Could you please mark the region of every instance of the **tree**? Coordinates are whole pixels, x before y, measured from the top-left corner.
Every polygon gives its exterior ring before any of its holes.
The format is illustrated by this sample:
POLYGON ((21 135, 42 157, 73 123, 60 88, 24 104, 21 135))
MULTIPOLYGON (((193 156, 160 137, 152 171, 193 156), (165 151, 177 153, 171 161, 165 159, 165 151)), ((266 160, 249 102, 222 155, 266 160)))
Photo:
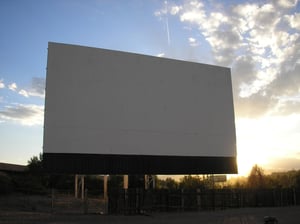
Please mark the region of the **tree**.
POLYGON ((299 188, 300 186, 300 171, 292 170, 290 171, 273 173, 268 176, 268 178, 270 182, 270 186, 273 188, 299 188))
POLYGON ((234 177, 230 179, 225 183, 227 184, 227 188, 238 189, 242 189, 246 188, 247 182, 247 178, 245 177, 234 177))
POLYGON ((266 178, 264 172, 264 170, 256 164, 252 167, 252 168, 249 176, 247 182, 247 186, 250 188, 254 189, 258 189, 265 188, 266 186, 266 178))
POLYGON ((299 169, 296 173, 295 178, 295 187, 299 189, 300 189, 300 171, 299 169))
POLYGON ((164 180, 160 179, 157 179, 157 187, 161 189, 166 189, 173 190, 178 189, 178 182, 177 182, 173 179, 169 177, 164 180))
POLYGON ((204 187, 204 184, 202 180, 201 182, 201 178, 197 175, 196 176, 188 175, 189 176, 184 176, 184 177, 180 179, 180 183, 179 184, 180 188, 185 189, 199 189, 204 187))
POLYGON ((41 152, 39 155, 40 156, 34 156, 29 159, 31 160, 28 160, 28 165, 27 165, 29 173, 33 174, 34 175, 41 175, 42 173, 42 164, 43 156, 41 152))
POLYGON ((39 156, 34 156, 28 160, 28 164, 27 165, 28 168, 26 172, 22 173, 22 175, 20 175, 16 174, 12 176, 12 180, 14 187, 17 191, 28 193, 37 194, 42 194, 46 193, 46 190, 48 185, 48 181, 49 177, 43 173, 42 166, 42 154, 39 154, 39 156))

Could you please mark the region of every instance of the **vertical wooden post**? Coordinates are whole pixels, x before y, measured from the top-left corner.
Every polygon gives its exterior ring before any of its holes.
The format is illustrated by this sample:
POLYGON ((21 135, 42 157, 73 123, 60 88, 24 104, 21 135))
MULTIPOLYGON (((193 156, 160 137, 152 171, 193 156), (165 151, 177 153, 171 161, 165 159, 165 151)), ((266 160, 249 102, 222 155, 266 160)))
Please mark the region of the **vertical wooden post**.
POLYGON ((144 185, 145 190, 152 189, 156 188, 155 187, 155 175, 146 175, 145 174, 144 179, 145 187, 144 185))
POLYGON ((123 187, 126 191, 128 188, 128 175, 124 175, 123 178, 123 187))
POLYGON ((144 175, 144 181, 145 185, 144 188, 146 191, 149 187, 149 183, 150 185, 149 180, 149 175, 144 175))
POLYGON ((156 187, 155 175, 152 175, 152 188, 155 189, 156 187))
POLYGON ((84 187, 85 183, 84 185, 85 177, 84 175, 81 175, 81 199, 84 199, 85 197, 85 185, 84 187))
POLYGON ((103 197, 104 195, 104 200, 107 200, 108 196, 107 190, 108 186, 108 175, 104 175, 104 193, 103 197))
POLYGON ((75 192, 75 198, 78 198, 78 176, 79 175, 75 174, 75 190, 74 188, 75 192))
POLYGON ((123 175, 123 181, 124 197, 124 210, 126 214, 128 211, 128 205, 129 207, 128 202, 128 182, 129 178, 128 175, 123 175))
POLYGON ((103 183, 104 185, 103 187, 104 191, 103 195, 104 201, 104 214, 107 214, 108 212, 108 175, 104 175, 103 183))

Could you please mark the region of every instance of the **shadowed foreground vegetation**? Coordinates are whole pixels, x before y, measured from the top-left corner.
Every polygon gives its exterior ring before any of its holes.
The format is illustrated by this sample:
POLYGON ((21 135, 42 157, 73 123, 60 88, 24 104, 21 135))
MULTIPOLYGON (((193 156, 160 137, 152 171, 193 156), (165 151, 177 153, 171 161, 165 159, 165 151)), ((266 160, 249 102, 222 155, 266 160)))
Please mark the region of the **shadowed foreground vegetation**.
MULTIPOLYGON (((233 178, 225 182, 213 184, 209 175, 188 175, 184 176, 178 181, 170 177, 163 179, 159 179, 155 176, 156 189, 174 190, 183 189, 189 190, 196 189, 204 190, 205 189, 256 189, 300 189, 300 170, 295 170, 277 173, 273 173, 266 175, 263 169, 257 165, 254 165, 248 177, 241 177, 233 178)), ((32 194, 42 194, 47 193, 49 189, 56 189, 73 190, 74 186, 74 175, 50 175, 43 172, 42 165, 42 153, 38 156, 34 156, 28 161, 27 170, 23 173, 0 173, 0 194, 4 194, 16 192, 20 192, 32 194)), ((103 193, 103 179, 98 175, 87 175, 85 181, 87 187, 91 192, 98 193, 103 193)), ((122 189, 123 184, 123 180, 122 176, 114 175, 109 177, 109 188, 116 189, 122 189)))
MULTIPOLYGON (((109 177, 108 188, 108 195, 109 201, 107 209, 111 213, 135 214, 144 211, 189 211, 208 210, 222 208, 274 206, 283 206, 300 205, 300 171, 295 170, 279 173, 265 174, 264 170, 256 164, 252 169, 248 177, 240 178, 233 178, 228 181, 219 183, 212 181, 212 176, 208 175, 186 175, 177 181, 171 178, 161 179, 155 177, 155 189, 144 190, 143 187, 135 188, 123 189, 123 177, 119 175, 113 175, 109 177)), ((53 200, 60 201, 59 197, 66 199, 64 195, 68 195, 67 203, 69 207, 73 202, 78 205, 80 209, 86 205, 74 200, 74 188, 75 180, 74 175, 50 175, 43 172, 42 165, 42 155, 31 157, 28 163, 28 168, 25 172, 19 173, 0 173, 0 195, 13 195, 17 193, 29 195, 43 195, 47 197, 48 204, 53 204, 53 200)), ((100 200, 103 196, 103 178, 99 175, 85 175, 85 186, 88 192, 87 196, 90 204, 95 199, 100 200)))

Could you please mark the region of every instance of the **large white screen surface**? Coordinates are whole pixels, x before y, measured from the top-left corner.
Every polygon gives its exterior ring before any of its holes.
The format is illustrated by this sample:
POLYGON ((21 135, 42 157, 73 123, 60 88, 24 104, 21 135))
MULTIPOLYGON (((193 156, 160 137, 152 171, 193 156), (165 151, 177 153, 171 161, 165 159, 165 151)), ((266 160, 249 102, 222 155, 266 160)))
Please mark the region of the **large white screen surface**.
POLYGON ((222 67, 122 52, 78 46, 54 43, 49 43, 46 88, 44 147, 44 153, 70 153, 93 154, 126 155, 190 156, 203 156, 236 157, 236 144, 233 103, 230 69, 222 67))

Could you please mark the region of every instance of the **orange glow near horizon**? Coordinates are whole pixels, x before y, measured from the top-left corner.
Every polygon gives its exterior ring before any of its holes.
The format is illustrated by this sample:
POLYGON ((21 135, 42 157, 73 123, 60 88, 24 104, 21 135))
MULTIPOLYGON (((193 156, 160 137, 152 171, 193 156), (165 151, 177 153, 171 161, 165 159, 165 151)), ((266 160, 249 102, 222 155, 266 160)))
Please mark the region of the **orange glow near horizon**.
POLYGON ((238 174, 241 176, 247 176, 250 172, 252 167, 256 164, 261 167, 267 172, 274 172, 280 170, 284 171, 286 169, 296 169, 300 167, 290 163, 289 162, 289 158, 300 159, 299 146, 299 139, 300 133, 294 131, 296 125, 295 120, 299 120, 299 116, 292 115, 288 117, 273 116, 263 117, 256 119, 237 119, 236 122, 237 150, 237 154, 238 174))
POLYGON ((250 172, 252 167, 256 164, 262 166, 268 163, 268 158, 270 158, 269 153, 270 144, 272 136, 267 134, 268 133, 265 126, 261 122, 257 120, 244 119, 236 121, 237 131, 237 153, 238 175, 241 176, 248 176, 250 172))

